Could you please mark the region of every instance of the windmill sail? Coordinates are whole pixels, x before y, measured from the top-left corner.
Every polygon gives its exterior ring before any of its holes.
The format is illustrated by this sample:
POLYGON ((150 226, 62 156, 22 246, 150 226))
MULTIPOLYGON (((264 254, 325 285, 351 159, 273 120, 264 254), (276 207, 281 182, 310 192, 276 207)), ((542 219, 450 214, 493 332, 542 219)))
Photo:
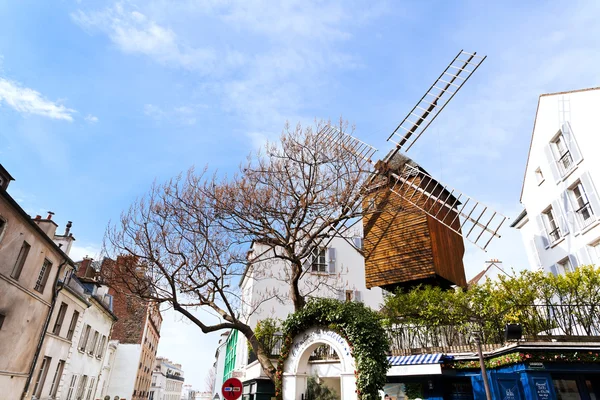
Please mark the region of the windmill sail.
POLYGON ((500 237, 498 232, 505 221, 506 217, 468 196, 436 180, 422 170, 406 163, 399 173, 393 172, 388 173, 395 181, 390 190, 444 225, 448 228, 482 249, 485 250, 494 237, 500 237))
POLYGON ((371 165, 375 165, 371 157, 377 152, 377 149, 354 137, 348 134, 343 132, 339 129, 330 125, 326 125, 321 131, 319 135, 319 140, 323 142, 328 146, 336 146, 341 150, 346 151, 361 159, 366 163, 370 163, 371 165))
POLYGON ((392 133, 387 140, 396 144, 396 150, 389 155, 388 159, 392 157, 397 152, 401 150, 408 151, 447 104, 487 57, 477 55, 476 52, 470 53, 461 50, 457 55, 424 95, 392 133))

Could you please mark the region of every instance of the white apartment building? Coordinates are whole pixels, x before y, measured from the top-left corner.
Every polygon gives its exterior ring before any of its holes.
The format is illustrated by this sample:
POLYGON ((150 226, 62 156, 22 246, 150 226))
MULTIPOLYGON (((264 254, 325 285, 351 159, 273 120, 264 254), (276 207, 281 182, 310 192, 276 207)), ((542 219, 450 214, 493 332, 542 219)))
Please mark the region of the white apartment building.
POLYGON ((600 158, 596 155, 600 147, 600 136, 597 131, 600 126, 600 87, 566 92, 543 94, 539 98, 520 201, 525 209, 511 225, 521 231, 533 269, 560 274, 582 265, 600 264, 600 203, 597 189, 600 185, 600 158))
POLYGON ((153 370, 150 390, 149 395, 149 400, 180 400, 182 395, 184 379, 184 373, 180 364, 174 363, 168 359, 163 357, 156 357, 154 370, 153 370))
MULTIPOLYGON (((367 289, 365 283, 365 273, 364 258, 359 250, 362 246, 362 231, 357 229, 352 238, 335 237, 324 247, 315 252, 310 261, 305 262, 305 271, 300 283, 300 291, 308 298, 333 298, 345 301, 359 301, 374 309, 379 309, 383 301, 382 289, 378 288, 367 289)), ((240 283, 242 294, 242 306, 241 315, 246 318, 250 326, 255 327, 258 321, 268 318, 284 319, 294 310, 289 293, 289 286, 286 281, 289 268, 283 260, 272 258, 267 246, 254 242, 248 254, 249 263, 240 283)), ((263 387, 265 391, 269 385, 258 361, 250 359, 245 337, 234 330, 230 334, 225 345, 225 357, 223 369, 217 367, 217 376, 223 375, 222 381, 217 380, 215 387, 215 398, 221 398, 220 389, 224 380, 236 376, 244 382, 244 398, 256 398, 263 387)), ((222 354, 220 350, 217 354, 217 365, 222 354)), ((329 369, 335 372, 335 366, 329 369)), ((322 370, 320 376, 326 376, 322 370)))
POLYGON ((63 282, 57 298, 57 304, 48 327, 40 358, 37 363, 34 376, 33 398, 41 400, 51 399, 72 400, 94 400, 102 377, 103 360, 112 328, 116 318, 112 312, 112 300, 107 287, 100 284, 93 278, 86 278, 80 273, 85 261, 79 264, 78 276, 73 275, 63 282))

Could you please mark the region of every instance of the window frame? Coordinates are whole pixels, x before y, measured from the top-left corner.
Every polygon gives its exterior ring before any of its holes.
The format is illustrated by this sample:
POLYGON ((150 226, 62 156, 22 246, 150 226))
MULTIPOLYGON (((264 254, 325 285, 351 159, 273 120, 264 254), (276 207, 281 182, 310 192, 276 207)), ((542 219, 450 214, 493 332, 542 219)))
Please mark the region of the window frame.
POLYGON ((554 208, 551 205, 542 212, 544 226, 546 230, 547 235, 551 245, 559 241, 563 236, 554 208), (556 238, 552 235, 556 233, 556 238))
POLYGON ((47 373, 52 360, 52 358, 48 356, 44 356, 37 376, 33 391, 32 391, 34 399, 39 399, 43 390, 46 378, 47 378, 47 373))
POLYGON ((38 292, 43 294, 52 268, 53 263, 49 259, 45 258, 37 278, 34 288, 34 290, 38 292))
POLYGON ((99 336, 99 332, 95 330, 94 331, 93 338, 91 342, 89 342, 87 347, 86 348, 86 353, 90 356, 94 356, 94 353, 96 349, 99 336))
POLYGON ((573 272, 576 268, 572 265, 571 258, 568 256, 564 258, 557 262, 557 264, 560 268, 562 272, 562 274, 565 274, 569 272, 573 272))
POLYGON ((570 202, 574 212, 578 227, 581 230, 585 229, 596 221, 595 214, 586 190, 581 179, 577 179, 577 181, 567 189, 570 202), (588 217, 584 219, 583 213, 588 212, 588 217), (576 191, 580 193, 578 197, 576 191))
POLYGON ((32 246, 28 242, 24 240, 19 251, 18 255, 10 275, 12 278, 18 281, 22 272, 25 263, 29 252, 32 246))
POLYGON ((71 340, 72 340, 74 333, 75 332, 79 316, 80 315, 78 311, 74 310, 72 315, 71 320, 69 327, 69 329, 67 332, 66 339, 71 340))
POLYGON ((85 392, 85 387, 87 386, 87 382, 88 376, 86 375, 82 375, 79 380, 79 384, 76 393, 75 400, 83 400, 83 396, 85 392))
POLYGON ((62 301, 58 312, 56 318, 55 323, 52 330, 52 334, 59 336, 60 336, 60 331, 61 331, 65 316, 68 308, 68 304, 62 301))
POLYGON ((536 179, 537 185, 540 186, 545 180, 545 178, 542 172, 541 167, 537 167, 534 172, 536 179))
POLYGON ((316 273, 323 274, 328 272, 327 253, 325 247, 317 247, 311 251, 311 260, 310 269, 311 273, 316 273), (322 266, 322 271, 321 269, 322 266))
POLYGON ((70 381, 68 390, 66 400, 71 400, 73 395, 76 391, 76 389, 78 381, 78 375, 74 374, 73 374, 70 381))
POLYGON ((5 233, 7 230, 8 222, 1 214, 0 217, 0 243, 1 243, 5 233))
POLYGON ((87 348, 89 337, 89 335, 91 331, 91 326, 88 324, 86 324, 83 331, 82 332, 78 346, 78 350, 82 352, 85 352, 87 348))
POLYGON ((52 383, 49 394, 50 394, 50 398, 55 399, 57 394, 61 378, 64 370, 65 360, 59 360, 57 366, 52 382, 52 383))

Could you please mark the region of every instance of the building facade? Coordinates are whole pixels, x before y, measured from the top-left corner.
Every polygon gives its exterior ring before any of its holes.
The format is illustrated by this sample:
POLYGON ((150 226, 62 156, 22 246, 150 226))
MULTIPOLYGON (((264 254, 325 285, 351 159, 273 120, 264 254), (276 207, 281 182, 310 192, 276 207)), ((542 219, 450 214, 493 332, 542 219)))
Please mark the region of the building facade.
POLYGON ((597 189, 600 184, 600 160, 596 155, 596 150, 600 144, 600 138, 595 132, 600 123, 600 116, 596 111, 600 103, 600 87, 566 92, 543 94, 539 98, 520 201, 525 209, 511 225, 520 230, 533 268, 558 274, 573 270, 579 265, 598 264, 600 260, 600 202, 597 189))
MULTIPOLYGON (((180 400, 183 394, 184 374, 180 364, 173 363, 169 359, 162 357, 156 357, 155 364, 152 374, 151 388, 150 389, 149 400, 180 400)), ((189 396, 189 389, 188 391, 188 398, 189 396)))
POLYGON ((45 331, 52 328, 51 317, 59 312, 61 304, 57 304, 56 283, 65 279, 75 266, 67 253, 74 239, 70 233, 63 235, 56 234, 57 225, 52 219, 52 212, 44 219, 40 216, 32 219, 7 192, 9 182, 14 179, 0 164, 0 355, 0 392, 4 398, 19 399, 23 394, 32 397, 35 385, 34 378, 46 378, 55 373, 59 360, 45 360, 41 353, 45 331), (41 363, 39 371, 34 372, 34 368, 39 359, 41 363))
MULTIPOLYGON (((153 369, 159 340, 162 318, 157 304, 145 301, 132 294, 123 283, 118 280, 113 280, 109 292, 113 299, 113 306, 114 312, 118 319, 114 326, 111 338, 115 341, 116 348, 113 363, 110 367, 110 377, 106 391, 102 393, 103 396, 108 395, 112 398, 116 396, 130 400, 147 400, 149 396, 153 369)), ((116 261, 105 259, 101 268, 111 268, 112 273, 125 273, 119 269, 120 257, 116 261)))
MULTIPOLYGON (((379 288, 366 289, 364 258, 362 254, 362 233, 358 228, 349 238, 335 237, 324 247, 318 249, 304 264, 305 273, 300 282, 300 292, 307 295, 307 298, 334 298, 343 301, 359 301, 374 309, 379 309, 383 301, 383 291, 379 288)), ((289 267, 283 260, 272 258, 267 246, 254 242, 248 254, 248 265, 240 283, 242 297, 241 315, 251 327, 255 327, 258 322, 267 318, 284 319, 294 311, 285 277, 289 267)), ((249 353, 246 338, 233 329, 225 341, 220 343, 215 362, 217 366, 214 398, 223 398, 220 389, 224 380, 236 376, 244 382, 244 398, 257 400, 265 398, 270 399, 274 390, 271 381, 267 379, 254 355, 249 353)), ((340 360, 329 360, 334 363, 340 360)))

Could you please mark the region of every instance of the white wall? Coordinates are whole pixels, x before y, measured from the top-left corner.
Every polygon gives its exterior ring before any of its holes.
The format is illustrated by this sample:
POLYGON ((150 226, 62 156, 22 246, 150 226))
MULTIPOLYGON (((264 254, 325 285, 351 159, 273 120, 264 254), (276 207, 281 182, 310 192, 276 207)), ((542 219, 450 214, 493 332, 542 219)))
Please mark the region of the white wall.
POLYGON ((108 385, 107 394, 112 398, 117 395, 122 398, 129 399, 132 397, 139 364, 142 350, 142 344, 125 344, 119 343, 117 349, 113 366, 111 371, 109 384, 108 385))
MULTIPOLYGON (((264 245, 254 243, 252 255, 256 256, 262 255, 265 261, 255 262, 241 284, 243 301, 242 310, 242 317, 246 317, 249 325, 253 327, 261 320, 267 318, 276 318, 284 320, 294 310, 289 293, 289 285, 285 282, 289 269, 288 264, 282 260, 276 259, 269 259, 271 254, 264 245)), ((365 276, 364 257, 347 241, 341 237, 334 237, 327 247, 335 249, 335 273, 314 273, 309 269, 300 282, 300 292, 308 297, 331 298, 345 300, 346 290, 352 291, 354 296, 358 296, 364 304, 374 309, 379 309, 383 301, 383 294, 380 288, 367 289, 365 283, 365 276)), ((237 343, 236 370, 241 370, 246 367, 248 358, 246 339, 243 335, 239 334, 237 343)), ((362 236, 361 230, 357 228, 355 234, 358 238, 362 236)), ((330 251, 326 251, 326 261, 329 265, 330 251)), ((217 371, 222 373, 222 366, 217 371)), ((260 375, 253 371, 252 375, 260 375)))
POLYGON ((600 239, 600 226, 597 221, 583 230, 578 223, 572 203, 565 201, 564 193, 579 180, 583 181, 594 215, 594 221, 600 213, 600 202, 597 201, 600 184, 600 159, 596 154, 600 146, 600 136, 597 131, 600 124, 600 114, 597 110, 600 106, 600 89, 574 93, 540 96, 532 143, 524 180, 524 188, 521 200, 527 211, 527 218, 519 225, 532 267, 554 272, 558 262, 569 256, 574 267, 582 264, 599 263, 590 246, 600 239), (577 146, 570 149, 576 165, 564 178, 554 179, 555 164, 548 159, 548 146, 561 128, 563 119, 559 114, 559 101, 565 98, 568 102, 566 107, 571 109, 564 119, 568 121, 577 146), (539 223, 539 217, 544 210, 551 205, 557 210, 557 216, 563 232, 563 237, 549 246, 546 245, 546 235, 539 223), (539 184, 535 172, 538 167, 541 171, 545 179, 539 184), (591 184, 585 181, 585 176, 590 176, 591 184), (577 151, 582 155, 578 163, 577 151))

